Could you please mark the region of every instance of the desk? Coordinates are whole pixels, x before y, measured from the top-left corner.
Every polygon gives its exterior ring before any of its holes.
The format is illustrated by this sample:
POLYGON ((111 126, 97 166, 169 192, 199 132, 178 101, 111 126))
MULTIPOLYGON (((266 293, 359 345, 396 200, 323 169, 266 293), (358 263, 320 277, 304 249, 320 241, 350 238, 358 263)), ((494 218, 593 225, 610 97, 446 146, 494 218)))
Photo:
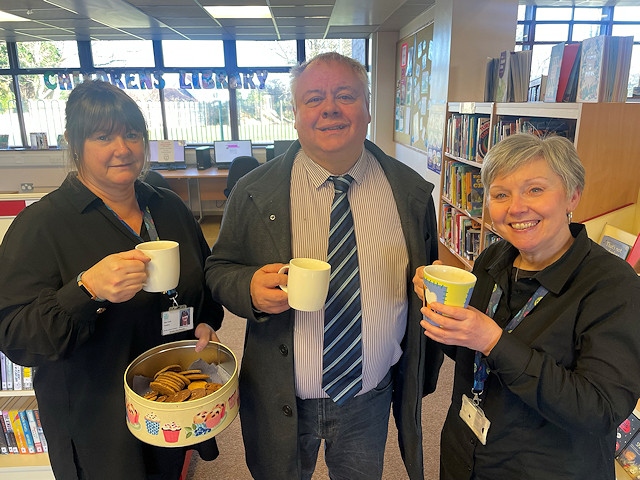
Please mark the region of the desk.
POLYGON ((182 170, 167 170, 159 171, 168 182, 172 188, 189 206, 193 210, 191 191, 193 186, 195 186, 198 216, 198 221, 202 221, 203 217, 203 207, 202 202, 206 200, 225 201, 226 197, 223 190, 226 188, 228 173, 228 169, 220 169, 214 167, 204 170, 199 170, 194 167, 190 167, 182 170))

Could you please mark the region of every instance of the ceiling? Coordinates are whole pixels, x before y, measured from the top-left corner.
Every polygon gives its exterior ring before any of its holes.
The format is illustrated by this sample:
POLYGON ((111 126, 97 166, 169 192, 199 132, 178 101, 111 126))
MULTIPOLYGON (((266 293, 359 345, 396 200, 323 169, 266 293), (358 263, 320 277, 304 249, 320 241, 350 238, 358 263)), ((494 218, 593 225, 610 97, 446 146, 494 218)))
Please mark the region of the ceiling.
POLYGON ((177 40, 280 40, 366 37, 378 31, 397 31, 435 4, 434 0, 141 0, 1 0, 0 9, 30 20, 22 22, 0 22, 0 40, 11 41, 114 40, 158 40, 162 39, 177 40), (274 19, 215 19, 209 16, 202 6, 221 5, 268 5, 274 19))

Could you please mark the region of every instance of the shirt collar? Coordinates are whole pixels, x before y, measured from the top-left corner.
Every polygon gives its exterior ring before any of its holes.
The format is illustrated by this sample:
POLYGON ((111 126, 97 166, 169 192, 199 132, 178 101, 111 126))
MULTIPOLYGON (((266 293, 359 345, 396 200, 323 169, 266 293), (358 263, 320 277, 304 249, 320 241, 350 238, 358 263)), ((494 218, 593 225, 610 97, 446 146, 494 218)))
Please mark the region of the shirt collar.
MULTIPOLYGON (((555 262, 536 274, 533 278, 551 292, 559 294, 591 249, 591 244, 586 232, 586 228, 582 224, 572 223, 570 229, 574 242, 564 254, 555 262)), ((487 268, 488 273, 500 286, 504 288, 514 260, 518 254, 518 250, 508 242, 504 242, 503 250, 487 268)))
MULTIPOLYGON (((328 179, 333 174, 315 162, 300 148, 293 163, 300 163, 307 173, 311 182, 316 188, 320 188, 328 179)), ((367 150, 363 147, 361 155, 351 169, 345 173, 351 175, 356 183, 360 184, 364 179, 371 160, 367 150)))
MULTIPOLYGON (((60 188, 67 192, 73 206, 81 213, 92 207, 97 208, 97 206, 104 203, 99 197, 92 192, 78 179, 77 172, 70 172, 60 188)), ((152 198, 157 197, 162 198, 162 193, 150 186, 140 181, 136 180, 134 186, 139 203, 142 209, 152 202, 152 198)))

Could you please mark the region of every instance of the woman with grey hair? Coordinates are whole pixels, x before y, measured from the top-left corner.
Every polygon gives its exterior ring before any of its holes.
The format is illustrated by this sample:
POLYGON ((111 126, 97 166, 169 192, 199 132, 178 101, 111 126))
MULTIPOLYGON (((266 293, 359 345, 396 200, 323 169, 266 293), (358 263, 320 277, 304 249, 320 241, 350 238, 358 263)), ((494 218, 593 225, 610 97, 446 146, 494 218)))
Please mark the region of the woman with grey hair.
MULTIPOLYGON (((453 398, 441 436, 441 479, 584 479, 613 480, 616 427, 630 414, 640 394, 640 329, 636 328, 640 306, 640 280, 627 263, 588 239, 584 225, 571 223, 571 214, 578 204, 583 190, 585 173, 572 142, 562 137, 539 138, 525 133, 508 137, 489 150, 481 171, 493 230, 504 239, 484 249, 472 268, 478 279, 468 309, 432 303, 422 309, 424 334, 442 344, 446 354, 456 361, 453 398)), ((413 282, 416 293, 423 298, 422 269, 417 269, 413 282)))

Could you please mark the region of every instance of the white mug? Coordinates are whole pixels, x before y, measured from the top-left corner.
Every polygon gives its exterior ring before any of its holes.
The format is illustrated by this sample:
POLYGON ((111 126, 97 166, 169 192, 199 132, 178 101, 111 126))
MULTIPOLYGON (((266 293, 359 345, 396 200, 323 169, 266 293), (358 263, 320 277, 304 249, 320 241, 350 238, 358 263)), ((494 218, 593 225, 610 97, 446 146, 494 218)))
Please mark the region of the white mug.
POLYGON ((331 268, 330 264, 320 260, 308 258, 296 258, 290 260, 289 264, 282 267, 278 273, 288 273, 288 284, 285 286, 280 284, 280 288, 288 294, 288 302, 291 308, 301 311, 316 311, 322 309, 325 303, 328 291, 331 268))
POLYGON ((160 240, 141 243, 135 247, 152 260, 146 264, 147 279, 142 289, 149 292, 165 292, 173 289, 177 287, 180 275, 180 263, 179 246, 178 242, 160 240))

